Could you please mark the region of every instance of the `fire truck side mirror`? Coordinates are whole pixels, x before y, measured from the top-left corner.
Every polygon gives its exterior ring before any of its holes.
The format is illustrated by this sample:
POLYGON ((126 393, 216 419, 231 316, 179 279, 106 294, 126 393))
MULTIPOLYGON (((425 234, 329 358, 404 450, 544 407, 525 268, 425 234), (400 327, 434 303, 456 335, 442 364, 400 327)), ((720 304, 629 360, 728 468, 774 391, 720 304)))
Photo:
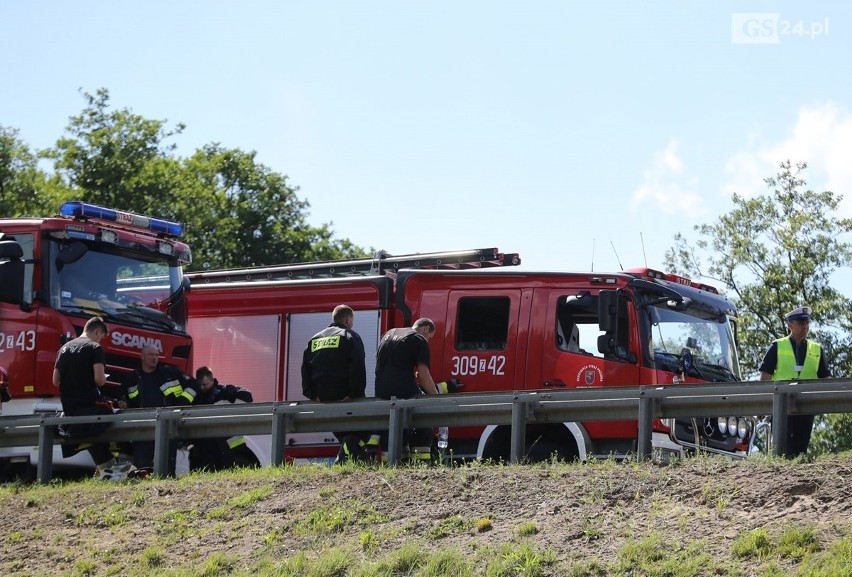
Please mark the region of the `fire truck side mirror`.
POLYGON ((603 290, 599 293, 598 308, 598 320, 599 330, 609 333, 616 330, 618 323, 618 296, 617 291, 611 290, 603 290))
POLYGON ((603 290, 599 293, 598 308, 598 329, 605 332, 598 337, 598 351, 605 356, 614 356, 615 358, 635 362, 635 356, 629 350, 629 316, 626 296, 616 290, 603 290))
POLYGON ((0 241, 0 301, 15 304, 23 304, 24 277, 25 273, 22 248, 18 243, 10 240, 0 241))

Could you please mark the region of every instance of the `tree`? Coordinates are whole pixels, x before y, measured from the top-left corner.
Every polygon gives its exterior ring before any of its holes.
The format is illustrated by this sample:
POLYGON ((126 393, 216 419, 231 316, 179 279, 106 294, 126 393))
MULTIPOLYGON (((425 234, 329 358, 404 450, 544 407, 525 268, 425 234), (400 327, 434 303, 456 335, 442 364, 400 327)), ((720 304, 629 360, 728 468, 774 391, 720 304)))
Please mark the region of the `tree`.
POLYGON ((184 213, 190 217, 188 221, 198 227, 192 233, 196 254, 202 254, 194 268, 208 268, 214 263, 219 267, 241 267, 362 256, 365 252, 348 241, 334 241, 327 225, 312 228, 306 221, 308 202, 297 198, 297 189, 289 185, 286 177, 257 162, 254 153, 224 148, 218 144, 210 144, 198 151, 184 163, 188 176, 183 180, 196 190, 183 192, 178 195, 190 200, 190 206, 184 206, 184 213), (196 202, 197 194, 208 200, 202 207, 196 202))
POLYGON ((87 105, 81 113, 71 118, 64 136, 44 155, 54 161, 57 182, 64 183, 79 200, 182 222, 186 225, 186 241, 192 248, 195 259, 190 269, 239 267, 360 256, 367 253, 347 240, 335 240, 329 226, 312 227, 307 224, 308 202, 297 197, 297 188, 289 185, 286 177, 257 162, 255 153, 208 144, 188 158, 175 156, 176 146, 166 141, 186 129, 182 123, 168 129, 165 120, 146 119, 126 108, 110 109, 108 90, 101 88, 95 95, 84 93, 87 105))
POLYGON ((57 205, 69 191, 62 185, 58 178, 52 178, 38 166, 39 158, 18 136, 18 130, 0 125, 0 215, 11 215, 28 216, 44 214, 44 210, 55 211, 57 205))
MULTIPOLYGON (((840 237, 852 230, 852 219, 835 216, 843 196, 829 191, 817 192, 807 189, 802 173, 807 167, 806 163, 792 164, 789 160, 780 164, 777 175, 764 180, 772 192, 750 199, 735 193, 732 198, 735 207, 716 222, 694 227, 701 237, 692 247, 681 233, 675 236, 675 246, 666 253, 666 265, 675 271, 694 276, 708 276, 722 282, 739 312, 738 329, 738 351, 745 376, 753 379, 770 341, 787 335, 785 316, 788 311, 805 304, 813 307, 811 336, 822 344, 833 375, 846 375, 851 368, 852 322, 848 313, 852 301, 831 285, 833 273, 852 264, 852 246, 840 237), (706 266, 700 260, 699 251, 706 256, 706 266)), ((826 419, 822 419, 815 430, 815 441, 825 432, 826 419)), ((852 436, 847 436, 846 447, 852 447, 852 436)), ((850 415, 838 415, 841 420, 850 420, 850 415)), ((811 448, 821 446, 816 441, 811 448)))
POLYGON ((68 186, 82 194, 80 200, 111 207, 120 207, 127 211, 147 212, 155 203, 169 205, 169 190, 172 184, 170 172, 162 166, 174 161, 170 155, 176 146, 163 144, 165 140, 182 132, 185 127, 181 123, 169 131, 165 126, 165 121, 146 119, 128 109, 109 110, 109 92, 102 87, 95 95, 83 93, 88 105, 78 116, 72 116, 66 129, 67 135, 58 140, 54 149, 44 152, 47 157, 53 159, 56 172, 68 186))

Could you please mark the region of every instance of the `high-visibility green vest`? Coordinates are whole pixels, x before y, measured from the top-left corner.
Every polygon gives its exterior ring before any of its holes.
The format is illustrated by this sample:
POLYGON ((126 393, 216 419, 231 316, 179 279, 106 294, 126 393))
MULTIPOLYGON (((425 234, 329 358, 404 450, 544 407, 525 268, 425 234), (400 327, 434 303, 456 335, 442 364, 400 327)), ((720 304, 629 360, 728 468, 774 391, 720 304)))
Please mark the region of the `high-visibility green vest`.
POLYGON ((819 344, 811 340, 806 341, 807 345, 806 356, 801 371, 797 372, 795 369, 796 365, 796 359, 791 338, 787 336, 776 341, 777 345, 777 359, 775 371, 772 376, 773 380, 779 381, 795 379, 814 379, 818 378, 818 369, 821 352, 821 348, 819 344))

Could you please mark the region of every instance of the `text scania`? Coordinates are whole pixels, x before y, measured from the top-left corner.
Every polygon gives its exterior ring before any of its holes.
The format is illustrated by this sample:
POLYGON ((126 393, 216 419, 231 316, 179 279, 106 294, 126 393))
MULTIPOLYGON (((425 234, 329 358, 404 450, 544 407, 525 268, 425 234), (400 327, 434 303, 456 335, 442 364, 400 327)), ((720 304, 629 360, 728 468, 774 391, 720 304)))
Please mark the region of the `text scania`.
POLYGON ((111 336, 113 345, 131 348, 141 349, 147 345, 153 345, 161 354, 163 351, 163 347, 160 339, 118 332, 116 330, 111 336))

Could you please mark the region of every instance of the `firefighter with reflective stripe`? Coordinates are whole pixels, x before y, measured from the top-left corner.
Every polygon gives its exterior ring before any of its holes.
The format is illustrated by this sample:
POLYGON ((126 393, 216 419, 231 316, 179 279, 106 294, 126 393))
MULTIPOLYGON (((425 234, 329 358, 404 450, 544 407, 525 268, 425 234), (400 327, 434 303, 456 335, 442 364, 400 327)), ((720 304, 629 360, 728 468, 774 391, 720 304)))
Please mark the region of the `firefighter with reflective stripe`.
MULTIPOLYGON (((789 332, 788 336, 775 340, 768 349, 760 366, 760 381, 787 381, 801 379, 829 378, 831 375, 820 344, 808 338, 812 309, 806 305, 795 309, 786 315, 786 319, 789 332)), ((814 419, 814 415, 789 415, 787 422, 787 448, 784 455, 791 458, 805 453, 809 444, 814 419)))
MULTIPOLYGON (((204 438, 193 441, 193 446, 190 452, 190 470, 208 469, 215 470, 237 466, 253 466, 259 464, 256 458, 248 447, 244 436, 235 436, 228 438, 204 438)), ((249 403, 253 401, 251 390, 231 384, 224 385, 220 384, 209 367, 203 366, 196 370, 195 379, 185 390, 186 394, 193 397, 195 405, 249 403)))
MULTIPOLYGON (((353 330, 354 322, 354 310, 350 307, 341 303, 332 312, 332 323, 326 328, 311 337, 304 351, 301 369, 303 394, 308 399, 324 402, 347 401, 364 397, 366 388, 365 350, 361 337, 353 330)), ((341 445, 336 462, 341 462, 350 459, 360 459, 370 437, 369 433, 353 431, 338 431, 333 433, 341 445)))
MULTIPOLYGON (((147 408, 189 405, 194 398, 185 388, 190 379, 175 367, 159 363, 159 351, 154 345, 145 345, 141 351, 141 363, 140 368, 128 374, 123 383, 128 408, 147 408)), ((133 441, 134 464, 140 468, 153 467, 154 441, 133 441)), ((175 453, 177 448, 177 442, 171 442, 169 450, 170 471, 174 472, 175 453)))

